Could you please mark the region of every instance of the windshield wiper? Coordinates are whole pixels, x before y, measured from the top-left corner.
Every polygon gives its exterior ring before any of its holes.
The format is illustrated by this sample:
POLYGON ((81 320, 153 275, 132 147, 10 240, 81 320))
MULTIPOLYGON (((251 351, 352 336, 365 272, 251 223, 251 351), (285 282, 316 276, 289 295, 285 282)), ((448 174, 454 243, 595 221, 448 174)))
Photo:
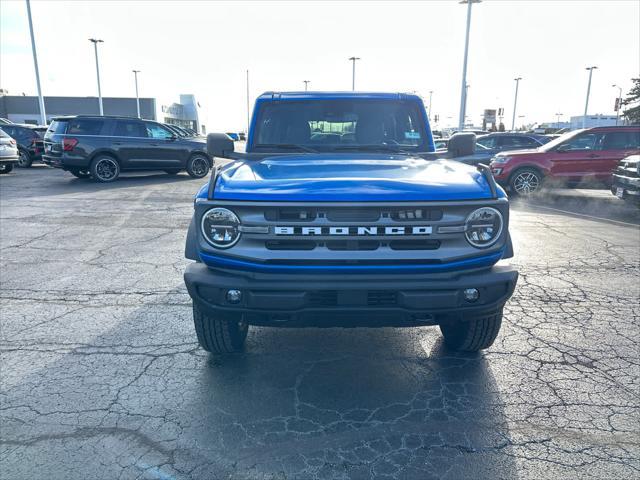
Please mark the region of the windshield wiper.
POLYGON ((356 150, 367 151, 380 151, 385 152, 398 153, 411 156, 415 154, 406 150, 401 149, 392 145, 378 144, 371 145, 349 145, 337 146, 331 149, 333 151, 347 150, 348 151, 356 150))
POLYGON ((312 153, 318 153, 318 151, 309 147, 303 145, 293 144, 258 144, 254 146, 257 148, 269 148, 292 149, 297 149, 305 152, 312 153))

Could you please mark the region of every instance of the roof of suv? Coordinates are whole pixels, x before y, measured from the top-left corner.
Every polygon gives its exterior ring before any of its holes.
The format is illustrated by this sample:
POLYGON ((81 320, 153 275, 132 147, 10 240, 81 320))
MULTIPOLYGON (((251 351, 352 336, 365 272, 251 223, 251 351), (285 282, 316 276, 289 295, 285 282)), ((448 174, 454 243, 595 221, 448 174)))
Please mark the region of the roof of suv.
POLYGON ((129 116, 105 115, 66 115, 64 116, 59 116, 51 118, 54 121, 62 121, 74 119, 78 118, 95 119, 122 119, 130 120, 153 121, 155 122, 155 120, 148 119, 142 119, 137 117, 129 116))
POLYGON ((290 99, 343 99, 353 98, 368 99, 420 99, 420 97, 414 94, 409 93, 371 92, 335 91, 336 92, 318 91, 294 91, 290 92, 265 92, 257 98, 263 100, 273 99, 274 100, 281 99, 285 100, 290 99))

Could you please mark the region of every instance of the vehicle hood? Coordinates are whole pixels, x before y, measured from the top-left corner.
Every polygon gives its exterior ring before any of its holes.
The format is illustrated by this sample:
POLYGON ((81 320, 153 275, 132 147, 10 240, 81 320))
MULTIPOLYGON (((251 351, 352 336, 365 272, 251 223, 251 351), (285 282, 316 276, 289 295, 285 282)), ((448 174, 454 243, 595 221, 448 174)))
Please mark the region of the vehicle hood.
POLYGON ((498 153, 494 156, 499 156, 503 157, 506 156, 518 156, 535 154, 546 153, 538 149, 521 149, 519 150, 507 151, 503 151, 499 153, 498 153))
MULTIPOLYGON (((486 199, 491 198, 490 186, 485 178, 476 168, 450 160, 432 160, 400 155, 378 154, 310 154, 267 157, 261 160, 248 160, 231 164, 219 174, 215 190, 215 198, 223 200, 258 201, 424 201, 486 199)), ((198 195, 207 198, 206 185, 198 195)))

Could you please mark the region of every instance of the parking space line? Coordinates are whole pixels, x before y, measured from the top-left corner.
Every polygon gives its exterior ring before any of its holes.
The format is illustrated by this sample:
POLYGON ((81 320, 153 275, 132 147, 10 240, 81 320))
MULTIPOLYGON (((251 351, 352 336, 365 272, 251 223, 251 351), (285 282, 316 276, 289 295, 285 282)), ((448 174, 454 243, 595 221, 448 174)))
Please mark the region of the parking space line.
POLYGON ((567 214, 597 220, 638 228, 640 227, 638 224, 609 219, 607 218, 580 213, 559 209, 538 204, 532 203, 527 203, 527 206, 538 207, 536 208, 546 209, 567 214))

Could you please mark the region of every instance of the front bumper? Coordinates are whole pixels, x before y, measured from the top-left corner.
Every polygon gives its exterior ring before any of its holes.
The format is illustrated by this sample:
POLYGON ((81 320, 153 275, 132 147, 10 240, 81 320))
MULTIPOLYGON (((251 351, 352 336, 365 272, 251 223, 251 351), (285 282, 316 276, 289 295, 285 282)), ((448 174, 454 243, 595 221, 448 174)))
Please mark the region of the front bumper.
POLYGON ((614 174, 613 177, 611 190, 614 195, 617 195, 618 189, 622 189, 622 198, 631 197, 640 200, 640 178, 636 177, 629 177, 621 175, 614 174))
POLYGON ((286 327, 317 326, 405 326, 430 325, 486 317, 500 310, 513 293, 519 275, 512 267, 504 266, 454 272, 431 274, 314 276, 293 274, 266 274, 213 269, 201 263, 193 263, 187 267, 184 277, 189 294, 202 310, 213 316, 235 318, 241 314, 249 324, 286 327), (231 289, 241 290, 243 299, 237 305, 226 301, 226 292, 231 289), (470 303, 463 298, 463 289, 476 288, 480 293, 478 300, 470 303))

